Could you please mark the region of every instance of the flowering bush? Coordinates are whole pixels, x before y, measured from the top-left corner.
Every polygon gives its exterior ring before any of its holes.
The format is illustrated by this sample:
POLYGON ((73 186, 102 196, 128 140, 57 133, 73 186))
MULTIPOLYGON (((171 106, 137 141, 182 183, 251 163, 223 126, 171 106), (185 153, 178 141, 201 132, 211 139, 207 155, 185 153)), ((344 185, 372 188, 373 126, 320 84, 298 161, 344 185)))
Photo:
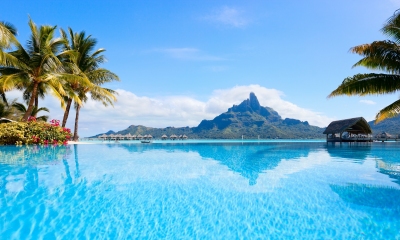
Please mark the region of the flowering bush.
POLYGON ((71 138, 71 134, 70 129, 59 127, 59 120, 53 120, 49 123, 43 122, 36 122, 36 118, 31 118, 26 122, 18 122, 6 123, 0 124, 0 145, 9 145, 13 144, 17 145, 28 144, 42 144, 46 145, 51 144, 56 145, 67 144, 67 141, 71 138))

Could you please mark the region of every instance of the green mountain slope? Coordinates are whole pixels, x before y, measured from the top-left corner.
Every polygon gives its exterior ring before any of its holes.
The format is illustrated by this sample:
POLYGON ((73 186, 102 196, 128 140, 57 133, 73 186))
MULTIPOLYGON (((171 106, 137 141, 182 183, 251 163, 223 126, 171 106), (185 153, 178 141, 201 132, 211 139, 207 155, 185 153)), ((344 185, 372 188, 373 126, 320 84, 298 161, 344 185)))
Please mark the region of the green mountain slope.
POLYGON ((384 131, 392 135, 399 135, 400 133, 400 116, 392 118, 390 118, 383 121, 377 124, 373 123, 375 122, 373 121, 368 122, 370 125, 374 135, 380 133, 384 131))
POLYGON ((115 134, 125 134, 140 135, 150 134, 156 138, 161 138, 162 135, 167 135, 168 137, 173 134, 178 135, 185 135, 192 139, 238 139, 242 138, 249 139, 266 139, 285 138, 287 139, 294 138, 298 139, 303 138, 325 138, 322 133, 324 129, 314 126, 309 125, 307 121, 303 122, 299 120, 288 118, 284 119, 275 111, 272 108, 260 106, 259 102, 254 93, 250 93, 250 98, 245 100, 240 104, 229 108, 227 112, 223 113, 211 120, 204 120, 196 127, 188 128, 190 127, 178 128, 171 127, 163 128, 155 128, 131 125, 126 129, 118 132, 115 134))

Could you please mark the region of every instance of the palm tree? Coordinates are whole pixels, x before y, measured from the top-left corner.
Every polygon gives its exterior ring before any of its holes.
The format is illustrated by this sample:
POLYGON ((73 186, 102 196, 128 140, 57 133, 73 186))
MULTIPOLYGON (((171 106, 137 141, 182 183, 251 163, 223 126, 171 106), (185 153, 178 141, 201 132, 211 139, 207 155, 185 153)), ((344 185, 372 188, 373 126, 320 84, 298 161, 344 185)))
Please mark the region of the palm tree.
MULTIPOLYGON (((41 107, 39 108, 35 106, 34 106, 32 111, 31 116, 34 116, 37 120, 41 121, 45 121, 46 122, 48 120, 49 116, 45 115, 38 117, 36 117, 39 112, 42 111, 49 112, 49 109, 45 107, 41 107)), ((24 114, 26 113, 27 109, 25 105, 21 103, 16 102, 12 104, 12 108, 13 107, 20 112, 24 114)))
MULTIPOLYGON (((393 39, 391 40, 375 41, 369 44, 365 44, 353 47, 349 50, 364 57, 361 60, 354 64, 352 67, 363 66, 369 69, 379 70, 387 73, 375 73, 357 74, 351 77, 345 78, 341 85, 327 97, 332 97, 342 95, 346 95, 350 96, 355 95, 363 96, 367 95, 386 94, 394 93, 400 90, 400 13, 400 9, 395 12, 393 16, 389 18, 383 28, 381 29, 383 33, 393 39)), ((400 114, 400 100, 398 100, 380 110, 376 117, 376 123, 388 118, 394 117, 400 114)))
MULTIPOLYGON (((30 19, 29 24, 31 31, 31 36, 26 50, 17 41, 16 46, 16 50, 7 53, 1 50, 0 55, 4 55, 3 59, 0 63, 0 89, 7 91, 13 89, 32 89, 27 110, 22 120, 26 121, 31 114, 34 107, 35 99, 37 103, 38 92, 40 88, 47 92, 51 92, 54 96, 60 100, 62 106, 64 106, 63 96, 67 95, 69 92, 65 86, 67 81, 76 81, 76 79, 70 79, 70 74, 66 76, 64 66, 60 60, 66 56, 71 56, 75 53, 72 51, 59 51, 64 42, 63 38, 54 38, 54 32, 57 27, 44 25, 38 28, 34 22, 30 19)), ((81 78, 77 80, 83 85, 91 83, 85 79, 81 78)))
POLYGON ((7 105, 1 102, 0 103, 0 118, 6 118, 10 115, 12 114, 12 110, 7 107, 7 105))
POLYGON ((13 46, 12 45, 19 43, 18 42, 15 36, 16 36, 17 32, 16 28, 11 24, 6 22, 0 21, 0 49, 9 49, 13 46))
MULTIPOLYGON (((93 50, 97 42, 98 41, 90 36, 86 36, 85 32, 75 33, 69 27, 69 39, 65 31, 61 30, 61 34, 63 37, 65 42, 64 51, 74 51, 78 53, 71 58, 66 59, 66 62, 72 63, 77 68, 70 68, 76 72, 71 74, 90 80, 91 85, 83 85, 78 82, 70 82, 69 85, 71 90, 75 91, 81 101, 86 103, 89 94, 93 100, 102 102, 105 106, 112 105, 115 100, 116 102, 116 92, 110 89, 100 87, 102 84, 116 80, 119 80, 118 76, 107 69, 99 68, 99 65, 105 61, 105 57, 101 54, 106 50, 104 49, 93 50)), ((75 116, 74 138, 75 142, 78 138, 78 129, 79 113, 82 105, 75 101, 76 117, 75 116)), ((63 120, 62 125, 64 128, 68 117, 71 104, 73 99, 68 98, 63 120)))
MULTIPOLYGON (((7 62, 7 57, 3 54, 3 49, 11 49, 12 45, 17 43, 18 42, 15 36, 17 33, 17 31, 15 27, 9 23, 5 22, 0 22, 0 65, 6 65, 11 63, 7 62)), ((8 103, 6 97, 5 92, 3 88, 0 88, 0 95, 5 105, 8 106, 8 103)))

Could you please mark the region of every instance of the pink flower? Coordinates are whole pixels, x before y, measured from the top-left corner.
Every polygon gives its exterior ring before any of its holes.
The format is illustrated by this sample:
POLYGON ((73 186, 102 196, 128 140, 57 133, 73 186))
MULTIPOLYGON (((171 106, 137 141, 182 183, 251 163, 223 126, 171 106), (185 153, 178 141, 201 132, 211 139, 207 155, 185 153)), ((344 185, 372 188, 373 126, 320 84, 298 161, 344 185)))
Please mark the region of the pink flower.
POLYGON ((28 119, 28 122, 36 122, 36 118, 34 116, 30 116, 28 119))
POLYGON ((50 121, 51 125, 54 126, 59 126, 60 121, 55 119, 54 119, 50 121))

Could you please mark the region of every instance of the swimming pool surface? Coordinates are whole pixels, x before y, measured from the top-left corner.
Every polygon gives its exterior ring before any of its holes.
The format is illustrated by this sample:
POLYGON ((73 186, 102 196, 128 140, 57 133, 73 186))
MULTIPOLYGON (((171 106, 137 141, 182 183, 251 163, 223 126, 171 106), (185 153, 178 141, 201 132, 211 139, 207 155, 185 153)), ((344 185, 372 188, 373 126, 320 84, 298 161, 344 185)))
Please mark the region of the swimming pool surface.
POLYGON ((343 143, 329 144, 322 142, 206 142, 179 142, 144 144, 121 143, 74 145, 58 147, 30 147, 0 146, 0 239, 223 239, 400 239, 400 143, 343 143))

